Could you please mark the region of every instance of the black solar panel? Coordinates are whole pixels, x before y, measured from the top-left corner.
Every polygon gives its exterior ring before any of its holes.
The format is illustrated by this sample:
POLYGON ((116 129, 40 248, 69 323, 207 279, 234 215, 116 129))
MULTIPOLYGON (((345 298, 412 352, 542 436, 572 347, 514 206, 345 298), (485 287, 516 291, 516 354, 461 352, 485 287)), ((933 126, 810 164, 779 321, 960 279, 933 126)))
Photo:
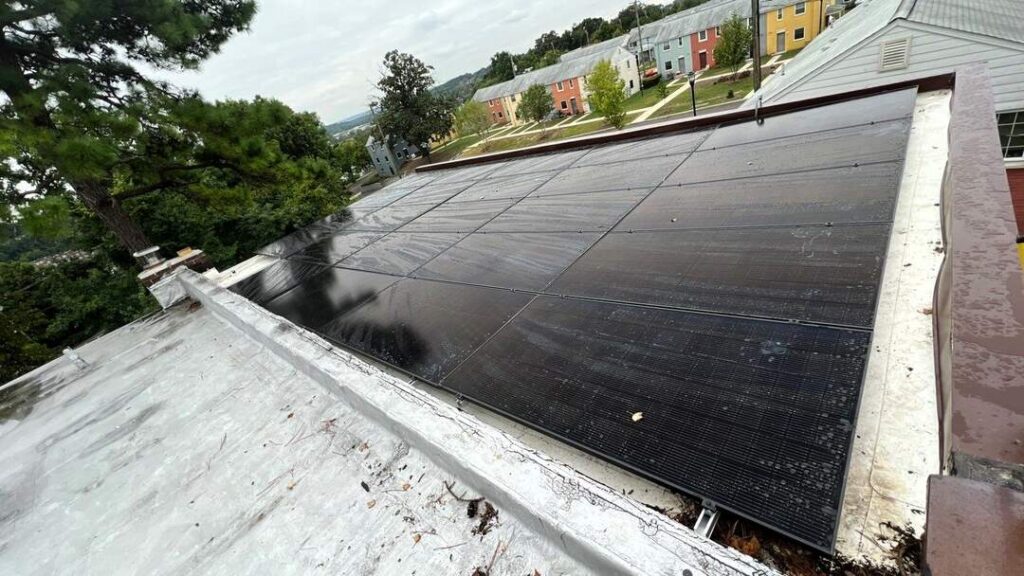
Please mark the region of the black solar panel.
POLYGON ((327 322, 354 309, 360 305, 373 300, 379 292, 399 279, 394 276, 331 267, 327 267, 322 273, 313 276, 286 292, 269 301, 265 306, 268 310, 285 317, 302 326, 317 331, 327 322))
POLYGON ((811 543, 828 548, 835 521, 859 389, 870 333, 545 297, 540 297, 442 383, 448 388, 644 474, 735 507, 741 513, 793 533, 816 538, 811 543))
POLYGON ((405 275, 413 271, 457 242, 464 235, 453 233, 411 233, 398 231, 393 232, 341 261, 338 265, 346 267, 398 275, 405 275))
POLYGON ((383 232, 373 232, 346 230, 313 243, 294 253, 291 258, 329 265, 336 263, 349 256, 383 235, 383 232))
POLYGON ((479 233, 470 235, 440 256, 423 266, 415 275, 421 277, 509 288, 541 291, 596 241, 601 236, 597 233, 479 233))
POLYGON ((415 231, 422 232, 472 232, 512 206, 515 200, 499 199, 460 203, 446 203, 436 207, 404 226, 399 230, 409 232, 415 231))
POLYGON ((854 423, 916 91, 910 90, 706 130, 653 137, 431 172, 405 179, 359 201, 347 211, 274 243, 261 252, 296 262, 281 265, 235 289, 330 340, 453 391, 661 483, 702 498, 829 552, 833 546, 854 423))
POLYGON ((658 189, 617 227, 617 231, 790 225, 831 223, 884 222, 891 219, 902 166, 899 161, 861 166, 792 173, 662 188, 658 189))
POLYGON ((281 260, 246 278, 232 285, 230 290, 256 303, 263 304, 311 277, 324 271, 327 265, 294 260, 281 260))
POLYGON ((327 338, 376 357, 396 367, 429 381, 438 382, 481 345, 529 301, 530 295, 514 291, 442 283, 423 280, 405 279, 367 301, 360 307, 347 314, 336 315, 318 330, 327 338))
POLYGON ((526 198, 506 210, 481 228, 484 232, 510 232, 523 231, 527 232, 598 231, 609 230, 643 198, 650 190, 645 188, 636 190, 627 190, 526 198))
POLYGON ((748 316, 789 319, 829 324, 871 327, 883 255, 888 238, 888 224, 660 231, 608 234, 567 270, 551 288, 554 293, 748 316))

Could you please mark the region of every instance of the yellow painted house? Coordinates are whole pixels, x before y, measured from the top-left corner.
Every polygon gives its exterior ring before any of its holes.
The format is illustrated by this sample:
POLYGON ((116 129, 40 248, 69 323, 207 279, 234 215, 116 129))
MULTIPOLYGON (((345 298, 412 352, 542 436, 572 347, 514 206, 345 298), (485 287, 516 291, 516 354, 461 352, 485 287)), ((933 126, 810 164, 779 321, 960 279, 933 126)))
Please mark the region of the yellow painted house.
POLYGON ((838 0, 810 0, 806 1, 784 0, 770 0, 762 3, 762 28, 765 39, 765 54, 769 55, 803 48, 826 27, 826 10, 838 0))

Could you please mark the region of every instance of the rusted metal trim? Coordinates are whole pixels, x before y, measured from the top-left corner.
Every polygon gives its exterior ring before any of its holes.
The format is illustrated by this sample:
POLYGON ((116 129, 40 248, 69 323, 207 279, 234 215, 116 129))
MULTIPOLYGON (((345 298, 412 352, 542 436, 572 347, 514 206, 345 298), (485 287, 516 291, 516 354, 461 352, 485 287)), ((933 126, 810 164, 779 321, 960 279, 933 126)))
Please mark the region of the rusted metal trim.
MULTIPOLYGON (((525 148, 471 157, 417 167, 416 173, 461 167, 548 153, 566 151, 586 147, 712 127, 717 125, 754 120, 755 110, 741 109, 689 118, 636 128, 537 145, 525 148)), ((786 102, 762 106, 757 113, 763 118, 899 90, 915 87, 921 92, 953 88, 956 74, 950 73, 905 81, 810 99, 786 102)))

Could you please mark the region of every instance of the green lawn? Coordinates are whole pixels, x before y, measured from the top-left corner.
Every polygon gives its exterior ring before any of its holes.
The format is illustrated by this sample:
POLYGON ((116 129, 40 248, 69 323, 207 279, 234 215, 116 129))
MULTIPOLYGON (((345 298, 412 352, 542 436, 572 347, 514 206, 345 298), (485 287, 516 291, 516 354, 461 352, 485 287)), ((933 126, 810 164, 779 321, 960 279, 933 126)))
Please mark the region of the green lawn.
POLYGON ((799 48, 801 49, 791 50, 786 52, 781 55, 778 61, 779 62, 785 61, 790 59, 796 56, 803 48, 799 48))
POLYGON ((440 162, 450 160, 457 157, 468 147, 482 140, 487 135, 472 135, 460 138, 450 142, 443 147, 431 152, 431 158, 432 162, 440 162))
MULTIPOLYGON (((698 108, 720 104, 731 100, 727 97, 730 89, 734 92, 733 100, 742 99, 753 89, 753 81, 750 76, 736 81, 715 83, 711 82, 698 82, 696 86, 696 104, 698 108)), ((692 111, 691 95, 684 92, 655 113, 652 117, 660 117, 692 111)))
POLYGON ((658 93, 657 86, 655 85, 631 96, 625 102, 625 111, 637 110, 650 107, 657 103, 661 98, 658 93))
POLYGON ((568 125, 562 128, 535 133, 493 140, 467 151, 464 156, 470 156, 518 149, 547 142, 580 136, 609 127, 603 122, 588 122, 583 124, 568 125))

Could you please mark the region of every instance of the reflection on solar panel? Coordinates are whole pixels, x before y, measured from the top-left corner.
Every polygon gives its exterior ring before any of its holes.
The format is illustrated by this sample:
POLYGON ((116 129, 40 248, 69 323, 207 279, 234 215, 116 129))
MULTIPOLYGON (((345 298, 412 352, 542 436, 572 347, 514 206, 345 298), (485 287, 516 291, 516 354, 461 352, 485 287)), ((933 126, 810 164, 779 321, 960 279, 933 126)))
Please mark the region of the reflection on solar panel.
POLYGON ((283 260, 233 289, 329 339, 447 389, 661 483, 702 498, 827 551, 832 549, 878 293, 916 92, 907 90, 767 118, 762 126, 753 122, 417 174, 353 204, 343 213, 288 236, 260 251, 283 260))

